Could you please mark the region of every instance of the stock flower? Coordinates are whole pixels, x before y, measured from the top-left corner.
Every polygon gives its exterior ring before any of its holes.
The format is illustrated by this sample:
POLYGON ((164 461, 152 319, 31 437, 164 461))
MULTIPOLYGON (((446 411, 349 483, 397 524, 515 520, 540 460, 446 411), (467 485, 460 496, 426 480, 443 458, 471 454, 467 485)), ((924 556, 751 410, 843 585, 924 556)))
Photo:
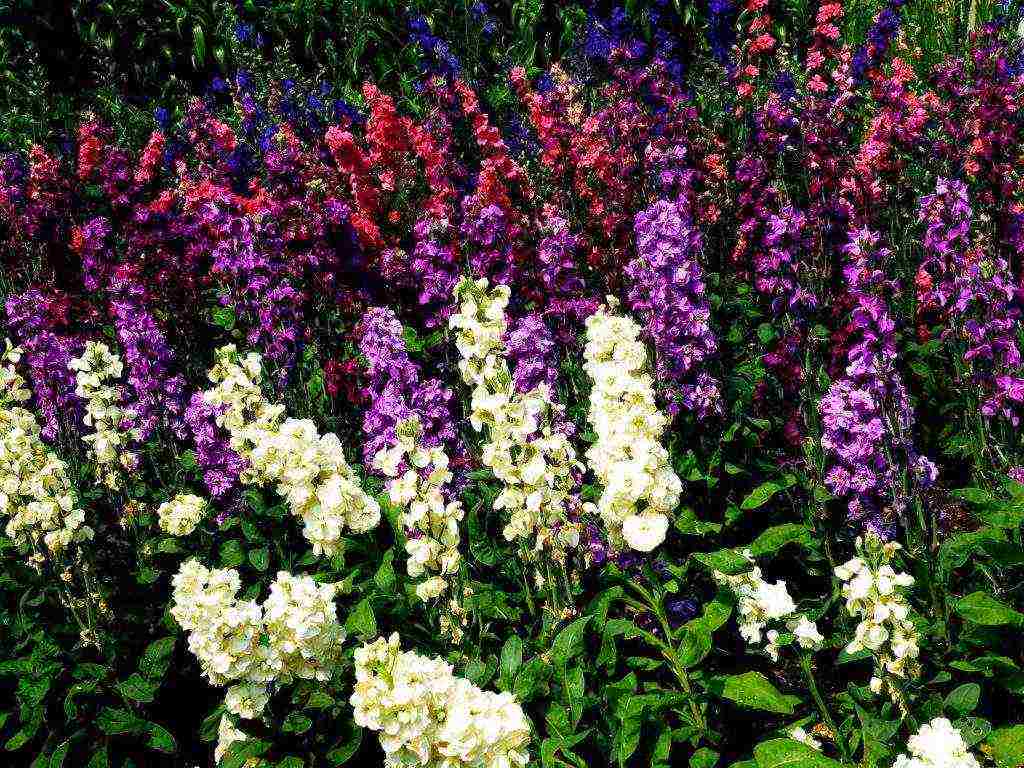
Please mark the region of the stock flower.
POLYGON ((25 381, 16 370, 23 352, 5 340, 0 371, 0 519, 7 518, 5 534, 18 545, 44 547, 51 555, 62 557, 72 545, 92 538, 93 530, 85 524, 85 513, 79 506, 78 496, 69 476, 67 465, 43 441, 41 428, 34 415, 21 405, 30 397, 25 381))
POLYGON ((126 419, 125 411, 121 406, 123 392, 121 388, 107 382, 119 380, 123 371, 123 365, 119 357, 104 343, 89 341, 85 345, 82 356, 71 360, 68 366, 76 373, 76 394, 85 403, 84 424, 93 428, 93 433, 82 436, 83 441, 88 444, 102 482, 109 488, 117 490, 124 486, 124 472, 137 467, 138 457, 126 447, 137 436, 130 431, 122 430, 121 425, 126 419))
POLYGON ((468 767, 482 765, 510 768, 527 765, 530 726, 521 707, 511 694, 483 691, 465 679, 454 676, 452 667, 441 660, 428 658, 410 651, 401 652, 398 633, 394 633, 388 639, 380 638, 357 649, 355 653, 356 683, 351 698, 356 725, 378 731, 387 765, 468 767))
POLYGON ((245 484, 272 485, 287 502, 292 514, 303 521, 303 534, 312 545, 315 554, 331 556, 340 552, 342 535, 346 529, 365 533, 380 522, 380 507, 362 488, 358 477, 346 461, 340 441, 334 433, 321 434, 311 420, 285 418, 283 405, 269 401, 261 390, 262 360, 256 352, 241 356, 232 344, 218 350, 215 364, 208 375, 214 386, 203 394, 205 402, 216 410, 216 423, 230 434, 230 448, 249 464, 240 475, 245 484))
MULTIPOLYGON (((571 520, 579 472, 574 448, 567 437, 560 407, 553 399, 553 393, 543 379, 527 392, 517 392, 508 363, 504 339, 507 328, 505 312, 509 299, 509 288, 499 285, 490 290, 484 278, 474 282, 466 278, 455 289, 460 310, 449 319, 460 356, 459 369, 464 382, 471 388, 470 424, 477 430, 487 429, 482 461, 503 485, 493 507, 506 510, 509 518, 502 535, 510 542, 522 538, 533 551, 551 549, 559 559, 579 542, 578 526, 571 520)), ((529 384, 524 373, 519 381, 529 384)))
POLYGON ((157 511, 160 528, 170 535, 179 536, 186 536, 192 533, 208 512, 208 506, 205 500, 192 494, 178 494, 171 500, 160 505, 157 511))
POLYGON ((836 577, 843 582, 842 593, 846 600, 846 609, 850 616, 861 619, 855 630, 854 638, 847 646, 846 651, 851 654, 863 649, 870 650, 876 661, 876 676, 872 683, 873 690, 889 685, 886 675, 896 678, 913 678, 920 668, 917 630, 909 617, 910 607, 903 591, 914 583, 913 576, 895 571, 890 564, 895 554, 901 547, 897 542, 882 542, 878 537, 869 534, 866 538, 857 540, 858 556, 835 568, 836 577))
POLYGON ((652 377, 647 371, 646 349, 639 339, 640 327, 631 319, 602 308, 587 319, 584 369, 593 382, 588 418, 598 438, 586 453, 588 465, 603 488, 597 505, 590 505, 601 517, 613 548, 620 549, 624 544, 639 551, 651 551, 663 541, 668 529, 669 517, 680 497, 681 481, 671 468, 667 451, 660 442, 668 420, 655 403, 652 377))
POLYGON ((970 751, 961 733, 947 718, 939 717, 921 725, 917 733, 909 738, 907 744, 907 754, 901 754, 897 758, 893 768, 980 768, 980 763, 970 751))

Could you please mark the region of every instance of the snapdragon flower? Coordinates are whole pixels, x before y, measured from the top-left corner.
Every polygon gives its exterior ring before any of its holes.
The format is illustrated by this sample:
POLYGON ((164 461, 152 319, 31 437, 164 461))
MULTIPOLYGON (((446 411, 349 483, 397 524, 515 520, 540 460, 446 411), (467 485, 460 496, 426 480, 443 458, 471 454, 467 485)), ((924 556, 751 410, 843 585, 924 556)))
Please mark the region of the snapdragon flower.
POLYGON ((357 475, 347 462, 339 438, 333 433, 321 434, 311 420, 286 418, 283 405, 269 401, 261 390, 262 358, 254 352, 241 357, 233 345, 227 345, 217 351, 215 364, 208 374, 214 387, 203 393, 204 400, 216 410, 216 423, 230 434, 230 447, 248 464, 239 477, 245 484, 270 485, 288 502, 291 513, 304 522, 303 535, 312 543, 314 554, 332 556, 341 552, 341 537, 347 528, 359 533, 369 531, 380 522, 380 505, 362 489, 357 475))
POLYGON ((647 352, 640 338, 641 328, 629 317, 613 314, 603 307, 587 319, 584 369, 593 381, 588 418, 598 438, 586 453, 587 460, 603 490, 597 505, 588 505, 603 519, 612 547, 620 550, 625 544, 634 550, 650 552, 663 542, 669 525, 669 515, 678 503, 682 488, 680 480, 670 465, 668 452, 660 442, 669 419, 656 406, 652 377, 647 369, 647 352))
POLYGON ((505 540, 532 542, 533 551, 552 550, 557 559, 564 559, 567 550, 579 543, 579 526, 571 521, 569 513, 574 506, 580 468, 575 451, 561 422, 561 411, 548 384, 543 381, 527 392, 516 392, 503 340, 507 329, 505 313, 510 294, 508 286, 498 285, 490 290, 486 279, 472 280, 464 278, 455 289, 460 311, 449 319, 460 356, 459 369, 464 382, 472 388, 470 422, 476 431, 487 431, 481 459, 503 486, 493 508, 508 510, 509 520, 503 532, 505 540))
POLYGON ((22 354, 20 348, 12 347, 8 341, 0 358, 0 490, 0 519, 7 518, 6 535, 18 544, 31 547, 43 546, 53 555, 63 555, 72 544, 91 539, 94 533, 85 523, 85 515, 69 476, 67 465, 43 441, 40 426, 33 413, 20 405, 31 398, 26 382, 16 370, 22 354))
POLYGON ((512 694, 484 691, 465 679, 454 676, 452 667, 439 658, 428 658, 410 651, 401 652, 399 635, 395 632, 388 639, 380 638, 357 649, 355 653, 356 683, 351 699, 356 724, 379 732, 381 745, 385 753, 385 767, 420 766, 424 768, 457 768, 461 766, 493 766, 497 768, 513 768, 527 765, 530 725, 521 707, 512 694))
POLYGON ((842 593, 846 600, 846 609, 850 616, 860 619, 854 638, 846 647, 847 653, 855 653, 863 649, 871 650, 876 662, 875 674, 871 682, 871 689, 877 693, 887 686, 895 695, 891 683, 885 679, 887 674, 895 678, 910 678, 918 673, 920 666, 917 660, 919 655, 918 632, 909 617, 910 607, 903 591, 915 582, 909 574, 896 572, 891 564, 895 554, 902 547, 896 542, 882 542, 877 536, 869 534, 866 539, 857 538, 858 556, 835 568, 835 575, 843 582, 842 593))
POLYGON ((908 739, 907 750, 909 754, 901 754, 897 758, 893 768, 980 768, 979 760, 970 752, 961 732, 946 718, 938 717, 920 727, 917 733, 908 739))
POLYGON ((193 494, 179 494, 169 501, 162 503, 157 510, 159 526, 165 532, 174 536, 186 536, 192 533, 207 513, 209 508, 205 500, 193 494))
POLYGON ((121 429, 121 424, 127 420, 127 414, 122 406, 123 392, 120 387, 110 383, 121 378, 123 371, 122 359, 101 342, 87 341, 82 356, 70 361, 69 368, 76 373, 76 393, 85 403, 84 424, 93 428, 93 432, 83 436, 97 467, 97 472, 104 485, 113 490, 123 489, 125 481, 124 471, 134 469, 138 463, 138 456, 126 446, 139 437, 137 431, 121 429))

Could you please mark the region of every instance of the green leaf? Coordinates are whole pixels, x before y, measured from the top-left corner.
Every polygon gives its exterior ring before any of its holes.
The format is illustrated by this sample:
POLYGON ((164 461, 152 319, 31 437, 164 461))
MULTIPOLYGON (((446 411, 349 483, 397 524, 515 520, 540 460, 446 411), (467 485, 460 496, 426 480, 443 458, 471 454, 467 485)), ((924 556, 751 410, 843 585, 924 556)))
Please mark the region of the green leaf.
POLYGON ((97 716, 96 723, 102 732, 108 735, 116 735, 134 733, 141 731, 145 724, 143 720, 126 709, 106 707, 97 716))
POLYGON ((583 650, 583 642, 584 630, 591 617, 583 616, 562 629, 556 637, 552 645, 551 656, 553 663, 563 667, 567 661, 583 650))
POLYGON ((368 598, 361 601, 349 615, 346 620, 345 625, 348 630, 368 639, 375 637, 377 633, 377 624, 372 606, 368 598))
POLYGON ((137 673, 134 673, 124 681, 117 683, 115 687, 121 695, 130 700, 146 703, 151 703, 159 686, 159 684, 146 679, 137 673))
POLYGON ((146 744, 150 749, 161 752, 170 754, 176 752, 176 744, 174 738, 168 730, 157 724, 151 722, 147 724, 147 735, 146 744))
POLYGON ((717 764, 719 757, 718 753, 706 747, 702 747, 694 752, 689 761, 690 768, 712 768, 717 764))
POLYGON ((269 552, 267 548, 264 547, 248 551, 248 559, 251 565, 257 570, 262 572, 268 570, 270 561, 269 552))
POLYGON ((999 601, 984 591, 978 591, 961 599, 957 604, 956 611, 963 618, 973 623, 983 626, 998 626, 1009 625, 1020 626, 1024 625, 1024 615, 999 601))
POLYGON ((291 712, 285 719, 281 727, 283 732, 302 734, 309 730, 312 726, 312 721, 309 717, 296 712, 291 712))
POLYGON ((973 711, 978 704, 980 699, 981 689, 979 685, 975 683, 968 683, 960 686, 951 692, 946 698, 944 704, 945 709, 954 716, 960 716, 965 715, 973 711))
POLYGON ((376 572, 374 578, 374 583, 384 592, 391 592, 394 588, 397 580, 393 565, 394 553, 394 549, 388 549, 383 555, 381 563, 376 572))
POLYGON ((798 697, 785 695, 778 691, 764 675, 754 670, 743 674, 715 678, 711 681, 710 690, 722 698, 732 701, 744 707, 788 715, 793 713, 795 706, 801 701, 798 697))
POLYGON ((103 747, 93 753, 86 768, 108 768, 109 762, 106 747, 103 747))
POLYGON ((779 738, 760 743, 753 749, 758 768, 842 768, 840 763, 825 756, 813 748, 807 745, 789 738, 779 738))
POLYGON ((774 495, 783 489, 781 486, 773 482, 766 482, 754 489, 741 503, 740 508, 744 510, 751 510, 759 508, 769 501, 774 495))
POLYGON ((220 549, 220 566, 223 568, 235 568, 241 565, 246 559, 243 549, 239 541, 235 540, 231 540, 224 543, 220 549))
POLYGON ((802 544, 810 543, 810 531, 807 526, 793 523, 789 523, 772 527, 766 530, 751 543, 750 550, 755 557, 773 553, 790 543, 798 542, 802 544))
POLYGON ((985 741, 986 750, 995 761, 999 768, 1019 768, 1024 762, 1024 725, 1016 725, 994 730, 985 741))
POLYGON ((145 650, 139 662, 139 671, 146 677, 152 680, 161 680, 170 664, 171 657, 176 643, 176 637, 168 636, 152 642, 145 650))
POLYGON ((516 673, 523 664, 523 642, 517 635, 512 635, 506 641, 501 651, 500 673, 501 686, 503 690, 509 690, 514 682, 516 673))
POLYGON ((733 549, 723 549, 712 552, 702 553, 695 553, 691 556, 711 571, 719 571, 727 575, 734 575, 750 568, 750 562, 737 551, 733 549))

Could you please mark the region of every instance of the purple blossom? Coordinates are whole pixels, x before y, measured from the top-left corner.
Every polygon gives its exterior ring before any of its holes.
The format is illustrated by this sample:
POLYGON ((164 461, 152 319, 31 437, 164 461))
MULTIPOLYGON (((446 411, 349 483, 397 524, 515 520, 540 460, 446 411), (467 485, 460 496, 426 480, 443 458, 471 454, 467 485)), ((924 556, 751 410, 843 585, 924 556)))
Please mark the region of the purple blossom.
POLYGON ((204 400, 202 392, 198 392, 193 395, 185 412, 185 420, 196 444, 196 460, 203 473, 204 481, 212 496, 217 499, 224 497, 236 484, 241 471, 245 468, 246 462, 231 448, 228 437, 216 424, 217 410, 204 400))
POLYGON ((410 267, 412 274, 419 280, 419 303, 427 312, 425 322, 428 327, 436 327, 444 324, 454 309, 452 298, 460 272, 455 234, 448 220, 422 219, 415 224, 414 233, 417 241, 412 253, 410 267))
POLYGON ((517 392, 524 393, 531 391, 542 383, 547 385, 549 392, 554 396, 558 373, 555 343, 549 330, 541 316, 534 313, 522 317, 507 334, 505 340, 505 345, 512 370, 513 382, 517 392))
POLYGON ((380 450, 389 448, 397 442, 395 427, 400 421, 417 416, 423 429, 422 443, 427 446, 443 445, 451 453, 456 437, 449 404, 453 394, 434 378, 421 382, 419 368, 409 357, 403 336, 403 328, 392 308, 374 307, 367 312, 357 331, 360 351, 367 360, 368 385, 365 391, 371 403, 364 416, 363 429, 366 439, 363 446, 364 461, 367 467, 373 467, 373 459, 380 450))
POLYGON ((889 313, 886 297, 893 287, 879 267, 888 258, 888 249, 878 247, 879 234, 865 230, 851 232, 850 241, 843 251, 848 260, 844 272, 846 286, 854 301, 851 322, 855 339, 848 352, 845 376, 832 384, 820 405, 823 426, 822 447, 831 465, 823 481, 832 493, 846 500, 850 521, 889 540, 895 533, 894 516, 904 518, 910 489, 926 487, 934 482, 937 472, 933 463, 915 452, 912 439, 914 420, 909 398, 896 365, 895 323, 889 313))
POLYGON ((24 349, 24 361, 29 371, 28 379, 34 396, 35 403, 43 418, 41 436, 51 442, 59 434, 61 423, 77 425, 82 405, 75 393, 76 383, 75 374, 68 367, 71 360, 79 355, 83 345, 80 339, 62 332, 60 316, 64 310, 60 299, 34 288, 8 298, 5 304, 8 328, 13 338, 24 349))
POLYGON ((159 328, 147 305, 145 289, 135 269, 122 265, 114 275, 108 289, 115 330, 123 353, 130 393, 126 409, 126 420, 121 428, 137 430, 140 441, 146 441, 161 424, 168 427, 182 438, 185 432, 182 418, 184 391, 184 379, 179 375, 173 374, 174 358, 163 331, 159 328))
POLYGON ((663 198, 635 216, 637 257, 624 268, 630 281, 627 297, 631 308, 642 320, 655 345, 657 378, 666 385, 669 413, 677 414, 681 404, 702 418, 719 412, 721 407, 718 383, 704 368, 717 351, 717 342, 710 326, 710 309, 698 257, 703 247, 701 234, 695 225, 684 197, 678 203, 663 198))

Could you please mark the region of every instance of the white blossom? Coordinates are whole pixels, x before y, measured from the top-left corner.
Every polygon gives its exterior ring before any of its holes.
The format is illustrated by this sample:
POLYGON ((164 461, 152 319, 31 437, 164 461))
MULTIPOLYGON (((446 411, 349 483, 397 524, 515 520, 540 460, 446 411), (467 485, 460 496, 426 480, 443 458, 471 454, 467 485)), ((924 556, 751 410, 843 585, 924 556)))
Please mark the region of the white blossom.
POLYGON ((586 320, 585 370, 593 381, 590 397, 589 420, 598 438, 586 453, 587 462, 603 489, 595 509, 603 521, 613 548, 622 548, 624 544, 640 551, 651 551, 664 540, 668 527, 668 516, 677 505, 681 491, 681 481, 670 465, 668 452, 660 442, 669 420, 657 407, 645 348, 640 338, 640 328, 631 318, 611 313, 603 308, 586 320))
POLYGON ((907 748, 908 754, 900 755, 892 768, 980 768, 978 760, 970 751, 961 734, 947 718, 939 717, 921 726, 917 733, 909 738, 907 748))
POLYGON ((176 536, 186 536, 192 533, 208 512, 208 506, 205 500, 193 494, 179 494, 169 501, 162 503, 157 510, 159 526, 166 533, 176 536))
POLYGON ((262 360, 256 352, 241 356, 232 344, 217 350, 216 361, 208 376, 215 386, 204 393, 204 400, 218 410, 217 423, 229 432, 231 447, 250 464, 241 474, 242 482, 273 486, 288 503, 291 513, 304 522, 303 534, 311 543, 315 554, 332 556, 341 552, 341 537, 345 531, 365 532, 377 526, 380 520, 380 506, 362 489, 358 477, 347 462, 339 439, 333 433, 321 434, 311 420, 285 418, 283 405, 270 402, 261 390, 262 360))
POLYGON ((400 766, 421 766, 425 768, 457 768, 461 766, 486 766, 490 768, 511 768, 527 765, 530 726, 520 705, 510 693, 485 692, 467 680, 454 676, 452 667, 443 661, 400 650, 399 637, 396 632, 388 639, 380 638, 355 650, 356 682, 351 699, 356 724, 378 732, 388 768, 400 766))

